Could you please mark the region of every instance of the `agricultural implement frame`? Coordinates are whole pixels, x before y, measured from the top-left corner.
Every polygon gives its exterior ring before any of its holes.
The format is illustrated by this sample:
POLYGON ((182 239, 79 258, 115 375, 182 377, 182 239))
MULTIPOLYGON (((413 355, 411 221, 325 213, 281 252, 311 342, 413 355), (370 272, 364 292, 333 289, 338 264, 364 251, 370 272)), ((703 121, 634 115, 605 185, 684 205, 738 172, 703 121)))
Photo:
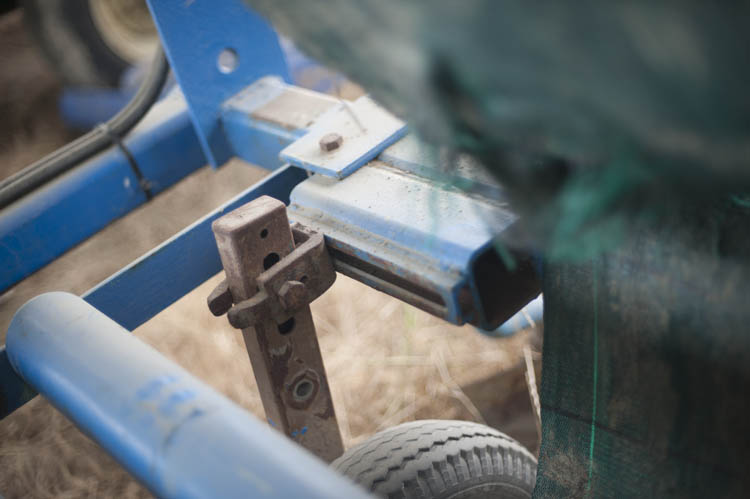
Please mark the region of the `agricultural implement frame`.
MULTIPOLYGON (((219 314, 231 309, 230 289, 237 305, 253 295, 238 292, 237 284, 253 270, 230 274, 231 249, 218 236, 228 213, 267 196, 290 206, 285 209, 271 200, 261 217, 284 212, 271 226, 282 231, 280 259, 305 245, 308 256, 317 247, 319 255, 304 262, 310 283, 289 276, 273 282, 266 267, 252 277, 269 283, 267 302, 278 308, 252 323, 281 324, 294 317, 298 327, 309 315, 306 305, 326 288, 313 277, 331 281, 332 271, 313 273, 324 257, 331 268, 455 324, 469 323, 489 332, 498 328, 540 293, 534 256, 497 250, 494 237, 512 228, 517 218, 504 203, 502 189, 467 157, 458 157, 428 146, 368 97, 349 102, 292 85, 275 31, 239 1, 169 2, 154 0, 149 3, 179 88, 160 101, 124 140, 0 211, 0 292, 8 289, 83 240, 207 163, 216 168, 234 156, 272 171, 266 177, 81 296, 48 292, 21 307, 8 330, 7 347, 0 348, 0 417, 5 417, 40 392, 113 454, 122 465, 159 495, 230 494, 254 489, 273 497, 356 497, 363 494, 318 461, 122 330, 132 330, 223 269, 227 270, 228 287, 218 290, 210 302, 219 314), (201 468, 194 449, 208 441, 215 467, 201 468), (103 396, 99 376, 107 378, 112 393, 103 396), (330 146, 322 144, 332 132, 336 136, 330 146), (286 231, 289 221, 298 225, 294 232, 286 231)), ((313 394, 327 393, 327 381, 321 367, 290 385, 294 394, 303 381, 313 394)), ((304 424, 284 424, 282 432, 302 441, 314 432, 304 424)), ((307 447, 329 461, 340 452, 340 443, 326 450, 311 444, 307 447)), ((269 390, 264 405, 283 389, 283 384, 269 390)), ((252 230, 268 230, 264 222, 255 221, 252 230)), ((225 228, 225 235, 247 227, 225 228)))

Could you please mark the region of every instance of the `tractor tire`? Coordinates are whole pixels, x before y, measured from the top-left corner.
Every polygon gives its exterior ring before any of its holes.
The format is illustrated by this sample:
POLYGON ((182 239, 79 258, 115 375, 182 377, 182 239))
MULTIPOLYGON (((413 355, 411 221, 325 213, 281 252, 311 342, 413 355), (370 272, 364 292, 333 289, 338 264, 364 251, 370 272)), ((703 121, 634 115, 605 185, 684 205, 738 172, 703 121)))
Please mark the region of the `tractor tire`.
POLYGON ((537 464, 535 457, 516 441, 492 428, 483 425, 461 421, 425 420, 403 424, 379 433, 362 443, 350 449, 331 464, 333 468, 376 495, 393 499, 426 499, 530 498, 534 488, 537 464))
POLYGON ((151 60, 158 43, 158 35, 144 0, 21 0, 27 26, 45 54, 58 73, 67 84, 82 86, 98 86, 115 87, 119 85, 122 73, 130 66, 151 60))

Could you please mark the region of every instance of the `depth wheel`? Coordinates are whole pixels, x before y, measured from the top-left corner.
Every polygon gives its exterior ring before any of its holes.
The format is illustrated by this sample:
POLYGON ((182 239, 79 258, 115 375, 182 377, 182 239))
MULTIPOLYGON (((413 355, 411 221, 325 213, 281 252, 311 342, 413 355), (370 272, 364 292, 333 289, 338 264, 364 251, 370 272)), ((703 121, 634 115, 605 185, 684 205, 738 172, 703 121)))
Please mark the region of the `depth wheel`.
POLYGON ((461 421, 425 420, 403 424, 376 434, 368 440, 350 449, 330 465, 376 495, 393 499, 433 499, 530 498, 533 491, 536 475, 537 462, 533 455, 513 439, 492 428, 479 424, 461 421))

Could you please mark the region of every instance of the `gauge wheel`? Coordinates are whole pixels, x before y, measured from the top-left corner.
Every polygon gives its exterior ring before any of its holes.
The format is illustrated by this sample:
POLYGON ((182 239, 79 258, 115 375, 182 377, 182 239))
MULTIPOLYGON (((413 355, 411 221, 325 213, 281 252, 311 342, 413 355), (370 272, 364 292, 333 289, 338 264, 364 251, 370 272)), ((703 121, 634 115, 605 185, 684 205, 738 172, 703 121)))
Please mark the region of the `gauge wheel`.
POLYGON ((537 462, 534 456, 515 440, 492 428, 479 424, 461 421, 426 420, 402 424, 377 434, 366 441, 350 449, 330 465, 375 495, 394 499, 428 498, 433 499, 530 498, 535 484, 537 462))
POLYGON ((124 70, 130 66, 150 60, 158 43, 158 36, 145 0, 23 0, 22 5, 26 22, 28 27, 46 55, 66 83, 74 85, 116 87, 124 70))

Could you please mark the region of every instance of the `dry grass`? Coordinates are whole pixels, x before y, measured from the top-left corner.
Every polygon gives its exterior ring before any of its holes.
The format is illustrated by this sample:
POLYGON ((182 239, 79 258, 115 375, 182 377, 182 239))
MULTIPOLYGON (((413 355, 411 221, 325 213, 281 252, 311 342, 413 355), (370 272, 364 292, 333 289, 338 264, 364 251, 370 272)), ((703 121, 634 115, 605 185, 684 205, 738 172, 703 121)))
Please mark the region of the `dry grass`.
MULTIPOLYGON (((486 419, 491 425, 511 420, 510 412, 521 414, 521 419, 531 416, 522 377, 505 382, 499 374, 518 371, 527 334, 501 340, 485 338, 469 327, 457 328, 340 275, 332 289, 311 305, 345 443, 348 447, 389 426, 419 418, 486 419), (486 400, 509 401, 500 411, 486 400)), ((71 251, 0 297, 0 340, 14 311, 27 299, 52 288, 80 293, 260 177, 258 171, 235 163, 217 172, 202 170, 71 251)), ((39 398, 0 422, 0 494, 8 498, 149 497, 149 493, 45 401, 39 398)), ((259 417, 263 414, 255 383, 239 332, 230 328, 225 320, 210 316, 204 299, 218 278, 214 278, 135 331, 134 333, 259 417)), ((4 176, 61 144, 68 136, 54 116, 56 83, 27 41, 17 18, 0 20, 0 44, 12 40, 14 54, 0 53, 0 88, 4 93, 0 105, 16 123, 5 122, 0 129, 0 167, 4 176)))
MULTIPOLYGON (((481 414, 460 388, 518 364, 525 339, 524 334, 508 339, 490 339, 479 334, 470 327, 453 326, 340 275, 335 286, 312 305, 313 313, 341 427, 345 445, 349 446, 371 435, 376 431, 409 420, 428 417, 482 420, 481 414)), ((239 331, 232 329, 225 320, 212 317, 203 303, 212 286, 219 282, 214 278, 136 331, 138 335, 259 417, 263 414, 252 373, 239 331)))

